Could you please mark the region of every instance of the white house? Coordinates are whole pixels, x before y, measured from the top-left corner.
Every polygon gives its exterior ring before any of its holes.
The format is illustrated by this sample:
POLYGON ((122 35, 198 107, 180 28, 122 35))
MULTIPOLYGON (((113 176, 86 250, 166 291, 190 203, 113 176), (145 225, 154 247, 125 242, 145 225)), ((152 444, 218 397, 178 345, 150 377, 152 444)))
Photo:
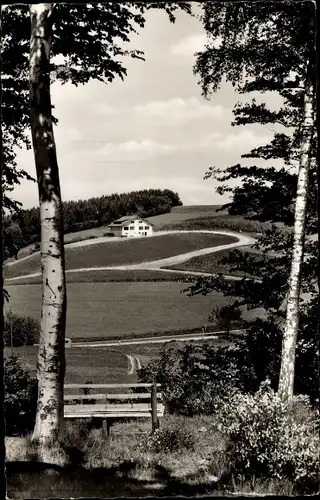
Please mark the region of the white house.
POLYGON ((153 225, 146 220, 136 215, 131 215, 122 217, 114 221, 108 226, 108 230, 116 236, 127 237, 131 237, 152 236, 153 232, 153 225))

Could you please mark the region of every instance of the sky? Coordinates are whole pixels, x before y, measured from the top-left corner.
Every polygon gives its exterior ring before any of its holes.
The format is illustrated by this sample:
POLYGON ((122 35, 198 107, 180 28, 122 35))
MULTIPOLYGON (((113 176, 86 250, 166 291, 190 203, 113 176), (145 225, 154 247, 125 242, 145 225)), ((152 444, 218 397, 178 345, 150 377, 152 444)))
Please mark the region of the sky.
MULTIPOLYGON (((126 58, 127 77, 122 81, 118 79, 108 85, 93 81, 83 86, 62 85, 58 83, 52 84, 51 95, 59 123, 55 130, 55 136, 60 175, 62 197, 64 201, 81 199, 148 188, 170 189, 178 193, 184 205, 208 205, 225 203, 229 197, 216 194, 214 181, 202 179, 210 166, 225 168, 241 161, 241 155, 256 146, 267 143, 273 134, 266 126, 231 127, 232 110, 237 101, 245 98, 236 94, 230 85, 224 83, 219 91, 207 101, 202 95, 198 76, 193 75, 194 53, 203 49, 206 37, 200 21, 183 13, 179 13, 175 24, 170 23, 165 13, 160 11, 151 11, 146 14, 146 26, 138 34, 131 37, 130 47, 144 50, 146 61, 126 58)), ((38 204, 37 184, 26 181, 15 189, 14 197, 23 203, 23 208, 30 208, 38 204)), ((35 175, 33 151, 18 151, 18 166, 35 175)), ((195 10, 199 12, 194 2, 195 10)))

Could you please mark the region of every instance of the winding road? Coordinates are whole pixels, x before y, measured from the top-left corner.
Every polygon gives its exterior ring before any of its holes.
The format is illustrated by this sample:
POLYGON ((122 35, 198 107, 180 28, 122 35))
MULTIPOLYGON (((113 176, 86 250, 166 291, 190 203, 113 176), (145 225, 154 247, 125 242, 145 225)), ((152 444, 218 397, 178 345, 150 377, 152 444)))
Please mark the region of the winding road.
MULTIPOLYGON (((177 274, 202 275, 212 276, 213 274, 194 271, 188 271, 168 269, 163 267, 180 264, 189 260, 194 257, 205 255, 220 251, 239 247, 252 245, 255 241, 252 237, 237 233, 226 231, 204 230, 186 230, 184 231, 158 231, 151 237, 157 237, 168 234, 195 233, 202 233, 222 235, 236 237, 238 241, 231 243, 197 250, 188 252, 167 258, 133 264, 114 266, 93 267, 79 268, 66 270, 66 273, 103 271, 108 270, 151 270, 177 274)), ((115 238, 101 237, 95 239, 66 244, 65 247, 72 248, 97 244, 115 240, 115 238)), ((41 272, 37 272, 6 279, 7 282, 15 281, 24 278, 41 276, 41 272)), ((11 266, 32 257, 28 256, 5 265, 11 266)), ((234 276, 225 276, 231 279, 242 279, 234 276)), ((121 238, 116 238, 120 240, 121 238)))

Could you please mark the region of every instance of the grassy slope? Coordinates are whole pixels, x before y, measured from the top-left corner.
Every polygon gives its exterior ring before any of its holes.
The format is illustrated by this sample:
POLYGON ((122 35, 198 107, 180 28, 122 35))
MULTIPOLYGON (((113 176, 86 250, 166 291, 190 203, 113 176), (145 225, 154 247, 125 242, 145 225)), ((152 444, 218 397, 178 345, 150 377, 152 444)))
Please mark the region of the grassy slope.
MULTIPOLYGON (((66 279, 68 283, 91 283, 114 282, 163 282, 182 281, 183 277, 180 273, 166 273, 161 271, 147 270, 116 270, 77 271, 79 272, 66 273, 66 279)), ((42 284, 41 276, 37 276, 33 277, 22 277, 14 282, 14 284, 24 285, 25 284, 42 284)), ((10 281, 5 285, 10 287, 10 281)))
MULTIPOLYGON (((135 377, 127 375, 128 367, 127 359, 124 352, 123 353, 115 351, 111 348, 70 348, 66 350, 66 374, 65 383, 84 383, 87 381, 94 383, 118 383, 135 382, 135 377)), ((25 347, 14 348, 14 353, 23 358, 30 367, 33 375, 36 376, 37 352, 37 346, 23 346, 25 347)), ((5 356, 9 356, 11 352, 10 348, 5 348, 5 356)))
MULTIPOLYGON (((123 265, 131 263, 137 263, 165 258, 195 250, 234 242, 236 239, 229 236, 204 234, 194 234, 165 235, 154 238, 122 240, 120 241, 112 241, 75 248, 66 248, 66 269, 123 265)), ((31 255, 28 259, 9 267, 4 267, 4 277, 8 278, 40 271, 40 254, 31 255)))
MULTIPOLYGON (((124 336, 131 334, 145 333, 194 328, 203 326, 206 322, 209 313, 214 306, 226 304, 227 299, 218 294, 203 296, 188 297, 180 292, 188 286, 184 283, 170 282, 142 282, 140 283, 68 283, 67 288, 68 296, 67 333, 68 337, 88 338, 93 337, 124 336)), ((6 287, 10 295, 10 303, 5 304, 6 311, 11 307, 14 313, 40 318, 41 296, 41 285, 11 285, 6 287)))
MULTIPOLYGON (((115 351, 122 353, 127 354, 138 356, 142 365, 145 365, 152 359, 159 357, 161 351, 165 345, 169 345, 172 343, 165 344, 159 343, 154 344, 127 345, 120 346, 116 346, 112 348, 115 351)), ((223 347, 232 344, 222 336, 215 340, 207 340, 206 342, 210 344, 214 344, 215 347, 223 347)), ((198 344, 202 345, 202 341, 188 341, 198 345, 198 344)), ((188 342, 180 342, 179 345, 184 346, 188 342)))
MULTIPOLYGON (((232 275, 237 276, 243 276, 243 272, 240 270, 235 271, 231 270, 229 265, 224 265, 220 263, 222 259, 229 256, 230 251, 226 250, 223 250, 218 252, 211 254, 195 257, 186 262, 176 265, 172 266, 168 266, 168 268, 172 269, 190 271, 194 271, 210 273, 220 273, 232 275)), ((240 252, 248 252, 257 260, 261 260, 261 255, 257 252, 253 252, 250 248, 244 247, 239 249, 240 252)))
MULTIPOLYGON (((201 206, 194 205, 190 206, 174 207, 170 213, 160 215, 148 218, 154 226, 154 230, 158 230, 162 225, 174 222, 179 222, 188 219, 204 216, 213 216, 217 215, 215 211, 221 205, 207 205, 201 206)), ((64 237, 65 243, 84 240, 86 239, 100 237, 109 230, 107 226, 101 226, 101 227, 65 234, 64 237)), ((23 257, 31 253, 35 245, 29 245, 19 251, 19 258, 23 257)), ((14 259, 8 259, 9 261, 14 259)))

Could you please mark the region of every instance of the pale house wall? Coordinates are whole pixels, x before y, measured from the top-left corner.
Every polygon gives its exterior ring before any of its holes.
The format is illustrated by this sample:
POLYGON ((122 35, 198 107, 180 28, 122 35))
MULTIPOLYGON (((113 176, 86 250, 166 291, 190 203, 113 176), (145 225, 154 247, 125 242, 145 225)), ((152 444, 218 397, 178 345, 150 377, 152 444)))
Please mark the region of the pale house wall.
POLYGON ((130 237, 134 237, 151 236, 153 232, 152 226, 142 219, 138 219, 136 220, 132 220, 129 225, 123 226, 123 236, 130 237))

